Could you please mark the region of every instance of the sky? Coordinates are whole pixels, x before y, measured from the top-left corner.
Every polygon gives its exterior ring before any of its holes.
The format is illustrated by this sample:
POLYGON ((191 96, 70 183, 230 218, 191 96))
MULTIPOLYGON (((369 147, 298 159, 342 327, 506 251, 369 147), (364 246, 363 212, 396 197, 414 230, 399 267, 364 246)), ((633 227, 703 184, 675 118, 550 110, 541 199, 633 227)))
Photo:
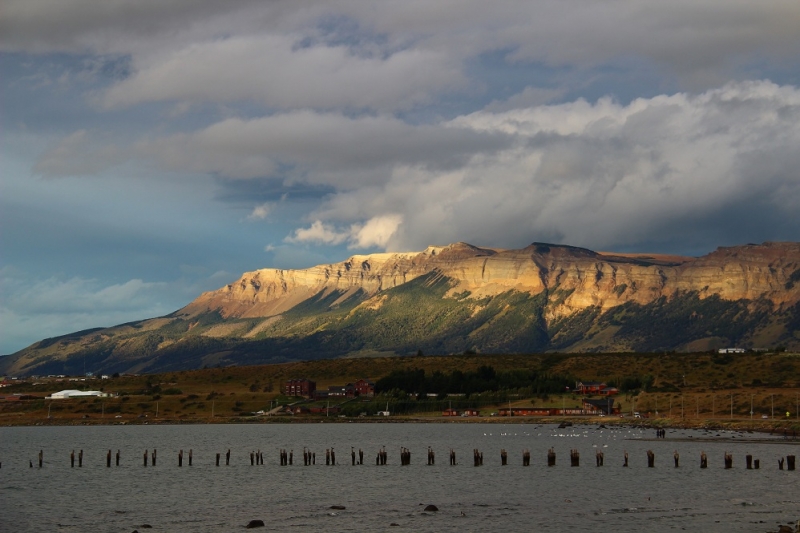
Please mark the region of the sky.
POLYGON ((415 250, 460 241, 486 247, 521 248, 533 242, 563 243, 598 250, 704 255, 719 246, 800 239, 800 3, 796 0, 671 0, 407 1, 401 2, 262 0, 0 0, 0 353, 12 353, 39 339, 171 313, 198 296, 259 268, 304 268, 366 253, 415 250))

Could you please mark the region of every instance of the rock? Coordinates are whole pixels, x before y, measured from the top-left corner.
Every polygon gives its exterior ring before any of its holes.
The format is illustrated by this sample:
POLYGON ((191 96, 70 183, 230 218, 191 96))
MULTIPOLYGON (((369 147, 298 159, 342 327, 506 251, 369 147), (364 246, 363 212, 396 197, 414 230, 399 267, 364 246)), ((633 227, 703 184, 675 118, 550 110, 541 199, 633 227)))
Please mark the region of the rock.
POLYGON ((399 524, 397 523, 391 523, 390 526, 391 527, 399 526, 399 524))
POLYGON ((424 511, 429 512, 435 512, 439 510, 438 507, 432 504, 428 505, 424 508, 424 511))
POLYGON ((152 526, 148 524, 144 524, 139 527, 143 529, 148 529, 152 528, 152 526))
POLYGON ((795 529, 790 526, 784 525, 780 525, 778 531, 778 533, 795 533, 795 529))
POLYGON ((246 527, 246 528, 250 529, 252 528, 265 527, 264 521, 260 520, 251 520, 246 527))
POLYGON ((341 505, 333 505, 329 507, 329 509, 336 510, 345 510, 346 508, 345 506, 341 505))

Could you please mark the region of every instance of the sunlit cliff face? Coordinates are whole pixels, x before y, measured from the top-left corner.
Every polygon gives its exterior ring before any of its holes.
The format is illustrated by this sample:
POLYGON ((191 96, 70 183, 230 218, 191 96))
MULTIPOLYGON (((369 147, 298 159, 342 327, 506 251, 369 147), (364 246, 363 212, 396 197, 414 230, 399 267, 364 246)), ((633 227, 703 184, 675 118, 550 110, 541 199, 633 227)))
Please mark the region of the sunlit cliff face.
POLYGON ((551 309, 551 317, 561 316, 592 306, 607 309, 629 301, 644 304, 682 292, 696 291, 702 298, 716 294, 724 300, 751 300, 765 298, 777 305, 793 304, 800 300, 800 258, 800 243, 769 243, 719 249, 711 254, 698 258, 656 255, 599 253, 573 247, 538 244, 519 250, 495 250, 457 243, 442 247, 430 247, 423 252, 354 256, 345 261, 301 270, 265 269, 246 273, 234 283, 202 295, 182 311, 189 314, 218 309, 223 316, 256 317, 278 315, 321 291, 344 291, 343 299, 358 290, 371 296, 433 271, 456 281, 451 293, 469 292, 472 297, 490 296, 513 290, 537 294, 545 290, 561 290, 569 293, 560 304, 551 309))

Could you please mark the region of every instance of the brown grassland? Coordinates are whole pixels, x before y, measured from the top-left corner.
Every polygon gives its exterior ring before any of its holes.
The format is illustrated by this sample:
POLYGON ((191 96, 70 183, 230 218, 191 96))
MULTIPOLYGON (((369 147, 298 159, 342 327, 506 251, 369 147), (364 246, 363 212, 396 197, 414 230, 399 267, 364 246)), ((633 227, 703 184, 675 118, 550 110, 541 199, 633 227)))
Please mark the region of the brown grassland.
MULTIPOLYGON (((232 367, 72 381, 55 378, 39 378, 0 389, 0 397, 21 394, 37 397, 33 399, 0 402, 0 425, 40 425, 168 423, 291 422, 319 420, 319 416, 251 416, 255 412, 298 400, 281 396, 281 386, 286 379, 304 377, 317 381, 318 390, 364 378, 377 380, 395 370, 422 369, 428 374, 435 372, 472 371, 489 364, 498 372, 525 370, 572 376, 575 380, 619 382, 627 377, 652 377, 652 386, 646 391, 623 393, 616 397, 627 418, 603 418, 604 423, 624 422, 660 426, 738 427, 800 431, 800 353, 752 353, 729 355, 698 353, 693 354, 553 354, 429 356, 322 360, 272 365, 232 367), (48 400, 43 398, 53 392, 74 388, 105 391, 115 396, 48 400), (646 418, 632 419, 633 411, 641 412, 646 418)), ((525 391, 510 391, 508 403, 480 406, 483 416, 504 406, 579 406, 581 398, 573 393, 535 395, 525 391)), ((442 420, 439 408, 431 411, 418 410, 412 414, 386 418, 369 416, 362 421, 442 420)), ((509 422, 510 418, 482 416, 471 420, 509 422)), ((325 417, 332 422, 341 418, 325 417)))

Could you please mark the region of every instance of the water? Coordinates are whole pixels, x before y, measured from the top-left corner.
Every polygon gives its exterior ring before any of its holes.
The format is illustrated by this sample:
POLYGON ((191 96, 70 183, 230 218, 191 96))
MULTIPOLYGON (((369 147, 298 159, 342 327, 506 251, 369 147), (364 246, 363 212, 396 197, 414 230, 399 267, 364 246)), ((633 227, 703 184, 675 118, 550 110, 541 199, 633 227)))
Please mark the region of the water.
POLYGON ((800 519, 800 472, 778 471, 777 458, 800 452, 800 444, 750 435, 682 430, 668 431, 668 439, 650 440, 655 430, 611 429, 583 426, 559 429, 551 425, 517 424, 329 424, 302 424, 0 428, 0 531, 119 532, 133 531, 206 532, 240 531, 251 519, 262 519, 267 526, 257 531, 384 531, 393 523, 392 531, 600 531, 633 532, 688 531, 763 532, 800 519), (279 467, 278 449, 294 450, 294 466, 279 467), (84 467, 69 468, 70 450, 84 449, 84 467), (105 468, 107 449, 121 452, 121 467, 105 468), (363 448, 365 465, 352 467, 349 447, 363 448), (142 467, 142 453, 158 449, 158 466, 142 467), (303 445, 315 450, 317 465, 305 467, 302 460, 303 445), (375 467, 375 455, 380 446, 387 446, 389 466, 375 467), (399 467, 399 446, 411 448, 412 465, 399 467), (761 470, 745 470, 745 456, 748 452, 761 460, 761 470), (267 464, 251 467, 249 453, 260 448, 267 464), (325 467, 325 448, 336 449, 337 467, 325 467), (581 452, 581 467, 569 467, 569 451, 574 447, 581 452), (484 467, 472 466, 473 447, 484 453, 484 467), (546 453, 553 446, 557 454, 557 467, 546 467, 546 453), (723 469, 723 452, 734 453, 734 469, 723 469), (436 466, 426 466, 427 446, 436 450, 436 466), (531 467, 521 467, 521 450, 531 450, 531 467), (455 448, 460 465, 449 467, 448 449, 455 448), (655 451, 656 468, 647 468, 646 450, 655 451), (709 456, 709 469, 698 468, 701 450, 709 456), (595 467, 595 450, 605 453, 605 466, 595 467), (500 448, 508 449, 509 465, 500 467, 500 448), (672 455, 676 449, 681 455, 681 468, 674 469, 672 455), (184 468, 177 468, 177 450, 184 449, 184 468), (38 450, 44 451, 44 468, 36 468, 38 450), (224 466, 224 453, 231 448, 231 466, 224 466), (426 504, 436 504, 440 512, 423 512, 426 504), (215 453, 222 453, 222 467, 214 467, 215 453), (629 468, 622 468, 624 450, 629 452, 629 468), (193 467, 188 467, 188 448, 193 448, 193 467), (330 510, 331 505, 344 505, 346 510, 330 510))

